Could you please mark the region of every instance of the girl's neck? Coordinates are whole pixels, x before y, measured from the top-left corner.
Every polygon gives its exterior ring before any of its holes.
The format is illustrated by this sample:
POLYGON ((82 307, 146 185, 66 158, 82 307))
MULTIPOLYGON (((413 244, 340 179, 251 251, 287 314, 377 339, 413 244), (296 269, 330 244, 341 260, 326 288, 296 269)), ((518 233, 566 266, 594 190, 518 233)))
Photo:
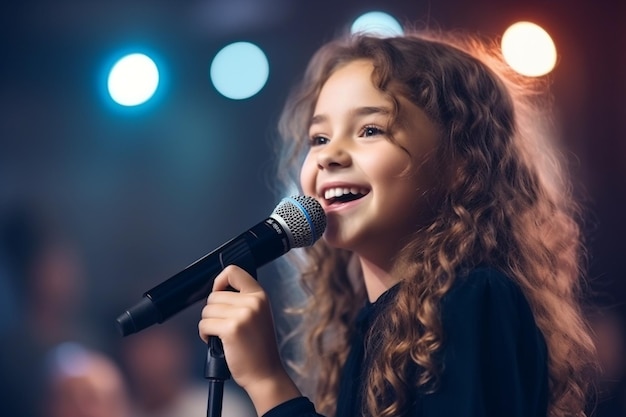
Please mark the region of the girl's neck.
POLYGON ((362 271, 362 274, 369 301, 374 303, 378 298, 378 297, 396 284, 399 281, 391 275, 389 268, 382 267, 378 264, 361 257, 359 258, 362 271))

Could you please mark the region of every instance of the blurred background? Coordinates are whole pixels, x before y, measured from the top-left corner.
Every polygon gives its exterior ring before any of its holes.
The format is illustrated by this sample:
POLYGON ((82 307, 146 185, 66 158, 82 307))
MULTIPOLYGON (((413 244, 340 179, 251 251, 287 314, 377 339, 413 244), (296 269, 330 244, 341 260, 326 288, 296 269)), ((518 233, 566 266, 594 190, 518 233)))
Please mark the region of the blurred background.
MULTIPOLYGON (((158 398, 175 398, 176 387, 154 386, 157 395, 140 391, 158 378, 140 365, 142 335, 122 340, 115 327, 115 318, 148 290, 228 239, 267 217, 279 199, 273 188, 275 124, 288 91, 297 82, 311 54, 323 43, 346 31, 357 17, 369 11, 382 11, 394 17, 402 26, 464 31, 498 39, 516 21, 532 21, 548 31, 557 49, 557 63, 549 76, 556 107, 556 125, 575 183, 575 190, 587 208, 586 232, 590 253, 589 281, 603 312, 594 314, 616 381, 623 381, 624 334, 626 290, 626 124, 626 0, 473 0, 348 0, 344 1, 234 0, 26 0, 0 3, 0 223, 2 227, 2 250, 0 254, 0 326, 5 374, 0 377, 14 388, 0 390, 5 401, 26 385, 34 392, 47 392, 65 357, 105 355, 121 373, 132 403, 142 404, 144 415, 160 415, 158 398), (211 67, 219 51, 235 42, 251 42, 265 53, 269 70, 265 84, 249 98, 229 98, 210 80, 211 67), (156 92, 144 105, 120 105, 110 97, 107 81, 114 63, 133 51, 149 55, 158 67, 160 79, 156 92)), ((196 335, 200 304, 146 334, 147 346, 175 341, 169 348, 187 361, 162 370, 169 378, 197 388, 202 382, 204 346, 196 335), (173 377, 171 368, 186 369, 186 375, 173 377)), ((259 272, 273 288, 271 265, 259 272)), ((87 366, 60 374, 86 372, 87 366)))

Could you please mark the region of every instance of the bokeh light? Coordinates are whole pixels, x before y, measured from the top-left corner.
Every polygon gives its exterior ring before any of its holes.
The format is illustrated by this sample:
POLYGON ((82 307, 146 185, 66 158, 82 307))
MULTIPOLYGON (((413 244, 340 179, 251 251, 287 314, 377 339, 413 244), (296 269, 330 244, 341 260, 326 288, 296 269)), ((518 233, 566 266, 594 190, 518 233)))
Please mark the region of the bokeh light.
POLYGON ((523 75, 533 77, 543 76, 553 70, 555 66, 557 57, 555 44, 549 34, 541 27, 531 22, 523 21, 512 25, 504 32, 501 42, 501 46, 504 59, 514 70, 523 75))
POLYGON ((351 27, 351 33, 365 33, 382 37, 390 37, 404 34, 402 26, 394 17, 386 13, 378 11, 373 11, 364 14, 355 19, 351 27))
POLYGON ((210 71, 210 75, 212 83, 219 93, 228 98, 235 100, 247 99, 257 94, 265 85, 269 76, 269 62, 264 52, 257 46, 249 42, 237 42, 228 45, 219 51, 215 56, 211 64, 210 71))
POLYGON ((154 61, 146 55, 139 53, 134 53, 125 56, 116 62, 109 73, 107 85, 110 97, 117 103, 123 106, 136 106, 144 103, 152 97, 156 91, 159 83, 159 71, 154 61))

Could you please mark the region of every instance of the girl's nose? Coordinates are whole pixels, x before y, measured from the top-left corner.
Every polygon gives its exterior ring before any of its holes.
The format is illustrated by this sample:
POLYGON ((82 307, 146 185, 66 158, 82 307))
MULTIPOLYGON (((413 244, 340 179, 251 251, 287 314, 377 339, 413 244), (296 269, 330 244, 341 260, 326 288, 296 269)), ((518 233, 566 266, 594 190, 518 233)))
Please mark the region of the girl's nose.
POLYGON ((318 154, 317 162, 319 169, 334 169, 346 167, 351 164, 351 158, 349 152, 340 144, 338 140, 335 140, 324 146, 322 150, 318 154))

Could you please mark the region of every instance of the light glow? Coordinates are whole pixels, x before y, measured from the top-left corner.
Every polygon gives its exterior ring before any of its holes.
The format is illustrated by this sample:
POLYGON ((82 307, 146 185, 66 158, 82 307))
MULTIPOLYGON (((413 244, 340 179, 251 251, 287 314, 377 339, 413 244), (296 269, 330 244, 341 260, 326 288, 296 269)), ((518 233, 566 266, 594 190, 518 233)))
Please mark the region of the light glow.
POLYGON ((515 23, 508 28, 502 36, 501 45, 503 56, 508 65, 519 73, 526 76, 535 77, 542 76, 552 71, 556 64, 557 56, 555 44, 549 34, 543 28, 533 23, 524 21, 515 23))
POLYGON ((157 67, 153 60, 144 54, 137 53, 133 53, 122 58, 116 62, 109 73, 107 85, 109 94, 114 101, 123 106, 136 106, 145 102, 151 98, 155 93, 159 83, 159 72, 157 67))
POLYGON ((351 27, 351 34, 361 33, 365 33, 376 36, 383 37, 389 37, 402 35, 403 31, 402 27, 398 21, 392 16, 386 13, 377 11, 373 11, 364 14, 357 18, 353 23, 351 27))
POLYGON ((268 79, 269 73, 269 62, 264 52, 257 46, 248 42, 237 42, 228 45, 218 52, 211 63, 210 72, 211 81, 219 93, 228 98, 235 100, 246 99, 255 95, 264 87, 268 79))

